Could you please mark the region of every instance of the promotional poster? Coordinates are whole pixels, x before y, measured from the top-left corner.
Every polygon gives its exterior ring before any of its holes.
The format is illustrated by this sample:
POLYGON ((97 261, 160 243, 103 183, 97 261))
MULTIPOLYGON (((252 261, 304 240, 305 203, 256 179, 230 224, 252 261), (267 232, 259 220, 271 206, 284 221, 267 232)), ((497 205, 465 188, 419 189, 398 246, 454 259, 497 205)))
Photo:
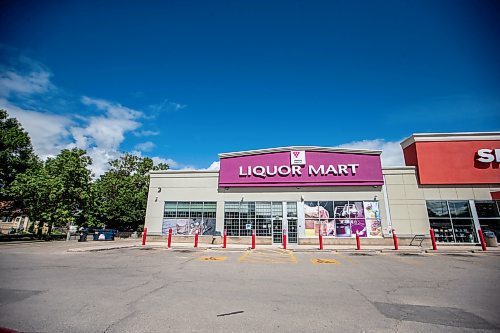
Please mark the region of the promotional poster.
POLYGON ((199 235, 212 235, 215 233, 215 229, 216 219, 207 219, 195 218, 193 219, 164 219, 162 226, 162 234, 167 236, 169 228, 172 228, 173 235, 194 235, 198 229, 199 235))
POLYGON ((304 204, 305 226, 305 237, 317 237, 320 233, 324 236, 349 237, 353 237, 357 234, 361 237, 382 237, 382 232, 378 201, 306 201, 304 204))

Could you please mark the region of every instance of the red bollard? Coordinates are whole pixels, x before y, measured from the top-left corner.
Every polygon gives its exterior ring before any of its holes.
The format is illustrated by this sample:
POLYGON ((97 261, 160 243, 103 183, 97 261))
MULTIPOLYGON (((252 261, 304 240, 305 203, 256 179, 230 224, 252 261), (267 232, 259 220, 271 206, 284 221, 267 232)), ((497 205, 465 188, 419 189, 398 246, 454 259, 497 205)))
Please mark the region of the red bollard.
POLYGON ((393 234, 394 250, 398 250, 398 241, 397 236, 395 232, 395 229, 392 230, 393 234))
POLYGON ((319 249, 322 250, 323 250, 323 237, 320 231, 319 236, 319 249))
POLYGON ((224 229, 223 240, 223 248, 226 248, 227 246, 227 231, 228 230, 224 229))
POLYGON ((256 239, 255 230, 252 230, 252 249, 255 249, 256 241, 256 239))
POLYGON ((487 251, 486 245, 483 233, 481 229, 478 230, 478 231, 481 244, 482 249, 483 251, 487 251))
POLYGON ((283 249, 286 250, 287 248, 287 237, 285 229, 283 229, 283 249))
POLYGON ((199 238, 198 234, 198 230, 196 230, 195 233, 194 247, 197 248, 198 246, 198 236, 199 238))
POLYGON ((146 243, 147 232, 147 228, 148 227, 144 228, 142 236, 142 245, 144 246, 146 243))
POLYGON ((356 231, 356 243, 357 247, 356 250, 360 250, 361 248, 360 243, 360 239, 358 234, 356 231))
POLYGON ((167 247, 170 248, 171 248, 172 236, 172 228, 169 228, 168 234, 168 238, 167 247))
POLYGON ((435 234, 433 229, 430 229, 430 233, 431 239, 433 250, 437 251, 437 247, 436 242, 435 234))

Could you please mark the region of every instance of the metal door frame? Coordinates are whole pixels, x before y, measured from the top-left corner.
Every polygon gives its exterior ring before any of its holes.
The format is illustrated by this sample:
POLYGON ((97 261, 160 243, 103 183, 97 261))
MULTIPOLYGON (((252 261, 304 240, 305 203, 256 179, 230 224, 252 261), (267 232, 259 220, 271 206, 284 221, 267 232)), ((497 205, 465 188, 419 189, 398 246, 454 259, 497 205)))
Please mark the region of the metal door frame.
POLYGON ((271 234, 272 240, 272 244, 282 244, 283 240, 283 231, 284 219, 273 218, 271 221, 272 225, 272 236, 271 234), (276 230, 277 233, 279 233, 280 240, 279 242, 275 242, 275 230, 274 225, 275 221, 279 221, 280 222, 280 226, 279 230, 276 230))
POLYGON ((287 217, 287 242, 291 244, 298 244, 298 218, 290 218, 290 220, 289 221, 287 217), (289 229, 291 220, 295 222, 295 242, 291 242, 290 239, 290 231, 289 229))

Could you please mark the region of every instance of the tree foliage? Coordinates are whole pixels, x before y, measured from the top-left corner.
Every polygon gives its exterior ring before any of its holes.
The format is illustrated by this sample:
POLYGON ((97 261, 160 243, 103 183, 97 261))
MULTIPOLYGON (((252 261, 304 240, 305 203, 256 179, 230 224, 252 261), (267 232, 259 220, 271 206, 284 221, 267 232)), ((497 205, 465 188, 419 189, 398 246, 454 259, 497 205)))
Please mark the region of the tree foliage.
POLYGON ((36 167, 39 161, 34 153, 30 138, 19 122, 14 118, 9 118, 6 110, 0 110, 0 200, 4 201, 12 198, 8 196, 7 189, 14 180, 17 175, 25 172, 32 167, 36 167))
POLYGON ((65 226, 71 224, 85 224, 85 211, 89 209, 91 172, 88 168, 92 161, 83 150, 75 148, 70 150, 64 149, 54 158, 50 158, 40 166, 30 169, 26 172, 18 175, 10 187, 10 194, 22 201, 24 209, 32 220, 39 220, 57 226, 65 226))
POLYGON ((164 170, 168 169, 168 165, 164 164, 154 165, 151 158, 143 158, 129 154, 125 154, 119 158, 110 162, 110 169, 97 180, 93 185, 93 192, 95 196, 93 213, 94 215, 93 220, 104 224, 109 228, 113 228, 130 231, 135 230, 144 223, 149 183, 149 170, 164 170))
POLYGON ((77 148, 61 150, 57 156, 42 162, 34 154, 30 139, 17 120, 8 116, 6 111, 0 110, 0 149, 0 189, 1 199, 12 198, 20 205, 31 220, 46 223, 50 226, 62 226, 75 225, 93 227, 105 227, 123 230, 135 230, 144 223, 148 191, 150 170, 167 170, 169 165, 161 164, 155 166, 151 158, 125 154, 119 158, 110 162, 110 169, 94 182, 90 169, 92 161, 85 151, 77 148))

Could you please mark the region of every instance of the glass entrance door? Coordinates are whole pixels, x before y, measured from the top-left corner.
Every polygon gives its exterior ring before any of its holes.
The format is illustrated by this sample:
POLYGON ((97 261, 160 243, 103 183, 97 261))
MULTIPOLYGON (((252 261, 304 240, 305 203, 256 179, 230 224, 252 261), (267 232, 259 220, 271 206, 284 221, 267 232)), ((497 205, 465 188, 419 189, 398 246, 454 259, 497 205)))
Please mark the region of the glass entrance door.
POLYGON ((293 244, 297 244, 297 220, 295 219, 288 219, 288 242, 293 244))
POLYGON ((272 236, 273 244, 281 244, 282 242, 282 226, 283 228, 282 220, 274 219, 272 223, 272 236))

